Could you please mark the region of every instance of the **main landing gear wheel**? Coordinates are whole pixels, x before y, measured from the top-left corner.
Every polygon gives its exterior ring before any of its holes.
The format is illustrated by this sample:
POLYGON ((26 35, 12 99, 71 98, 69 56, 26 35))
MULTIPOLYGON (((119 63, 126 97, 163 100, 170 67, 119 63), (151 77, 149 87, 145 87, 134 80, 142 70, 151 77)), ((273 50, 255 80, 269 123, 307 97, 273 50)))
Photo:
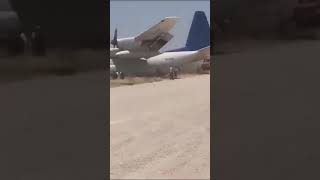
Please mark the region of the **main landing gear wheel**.
POLYGON ((111 76, 112 79, 114 80, 118 78, 118 77, 117 73, 113 73, 111 76))

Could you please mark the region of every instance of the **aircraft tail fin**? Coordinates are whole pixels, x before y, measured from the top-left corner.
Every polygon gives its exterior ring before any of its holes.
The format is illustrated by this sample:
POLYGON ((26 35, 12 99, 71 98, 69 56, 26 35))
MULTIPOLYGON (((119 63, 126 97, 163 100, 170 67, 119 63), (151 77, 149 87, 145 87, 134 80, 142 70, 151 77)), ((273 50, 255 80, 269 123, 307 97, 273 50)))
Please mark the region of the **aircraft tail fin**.
POLYGON ((190 51, 198 50, 202 48, 206 47, 210 45, 210 27, 206 16, 204 12, 202 11, 196 11, 194 15, 193 19, 189 32, 187 40, 185 49, 189 50, 190 51))

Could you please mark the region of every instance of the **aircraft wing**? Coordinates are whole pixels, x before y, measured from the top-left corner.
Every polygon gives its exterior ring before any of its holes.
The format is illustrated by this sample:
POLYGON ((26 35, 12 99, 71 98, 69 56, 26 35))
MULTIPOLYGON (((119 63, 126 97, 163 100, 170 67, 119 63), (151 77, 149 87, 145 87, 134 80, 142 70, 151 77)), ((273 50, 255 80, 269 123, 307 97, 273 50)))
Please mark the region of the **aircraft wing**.
POLYGON ((167 17, 157 24, 150 28, 146 31, 142 33, 135 37, 136 42, 137 41, 141 41, 141 46, 151 51, 157 51, 170 41, 173 37, 169 32, 175 25, 177 21, 178 17, 167 17))
POLYGON ((177 21, 178 17, 166 17, 166 18, 162 20, 157 24, 153 26, 146 31, 140 34, 135 37, 135 40, 140 41, 144 41, 153 40, 160 36, 162 34, 168 33, 175 25, 177 21))
POLYGON ((159 50, 173 38, 173 37, 174 36, 169 33, 161 33, 161 34, 152 40, 148 40, 142 41, 142 42, 141 46, 147 48, 149 50, 153 51, 157 51, 159 50))

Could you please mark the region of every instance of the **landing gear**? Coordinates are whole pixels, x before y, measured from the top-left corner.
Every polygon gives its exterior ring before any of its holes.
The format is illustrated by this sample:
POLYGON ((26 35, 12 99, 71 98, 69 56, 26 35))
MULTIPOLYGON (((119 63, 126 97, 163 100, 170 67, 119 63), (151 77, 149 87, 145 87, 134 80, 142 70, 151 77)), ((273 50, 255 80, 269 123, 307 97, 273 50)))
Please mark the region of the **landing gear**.
POLYGON ((125 79, 125 74, 122 72, 115 72, 111 74, 110 73, 110 77, 114 80, 120 78, 121 79, 125 79))
POLYGON ((118 78, 118 74, 116 73, 112 73, 111 76, 112 79, 114 80, 118 78))

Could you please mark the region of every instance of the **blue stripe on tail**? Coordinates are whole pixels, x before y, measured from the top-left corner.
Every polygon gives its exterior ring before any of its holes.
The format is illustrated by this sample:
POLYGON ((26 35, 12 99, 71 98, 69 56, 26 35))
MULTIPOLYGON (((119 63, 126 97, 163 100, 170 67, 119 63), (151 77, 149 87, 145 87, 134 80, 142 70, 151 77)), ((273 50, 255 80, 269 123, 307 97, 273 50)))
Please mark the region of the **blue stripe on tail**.
POLYGON ((169 51, 166 52, 188 51, 195 51, 208 46, 210 45, 210 27, 208 21, 204 12, 202 11, 196 11, 194 15, 193 19, 189 32, 187 40, 186 45, 185 47, 169 51))

